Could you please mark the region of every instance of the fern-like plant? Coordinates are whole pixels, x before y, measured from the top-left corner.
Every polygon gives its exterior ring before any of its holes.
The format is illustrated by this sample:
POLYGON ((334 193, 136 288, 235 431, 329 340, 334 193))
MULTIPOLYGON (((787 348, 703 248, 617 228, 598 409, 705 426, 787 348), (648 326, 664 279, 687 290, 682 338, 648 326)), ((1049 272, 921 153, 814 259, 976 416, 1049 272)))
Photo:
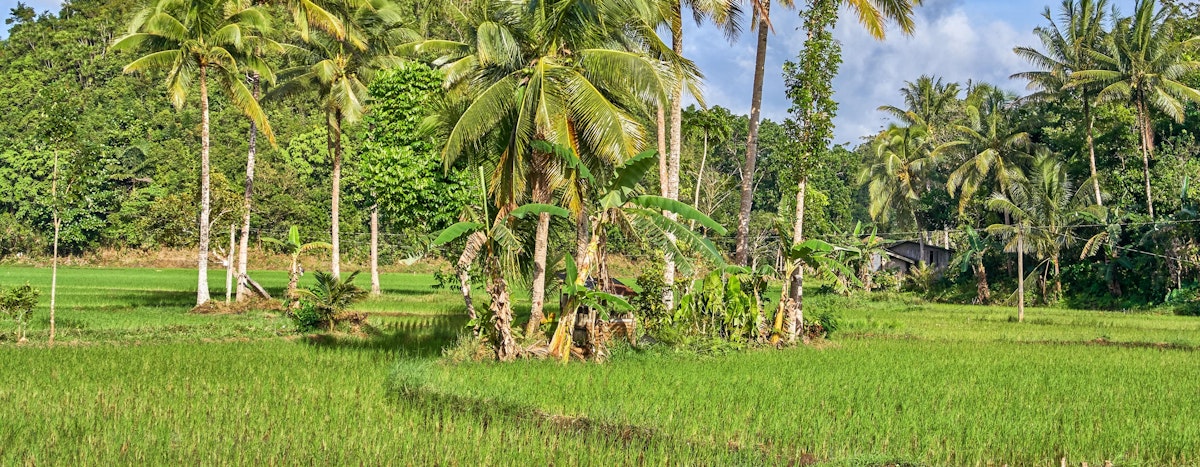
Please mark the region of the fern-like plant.
POLYGON ((298 297, 310 307, 320 321, 326 323, 329 331, 333 331, 339 314, 351 305, 367 296, 367 291, 353 284, 354 279, 360 273, 356 271, 343 279, 336 277, 329 273, 321 272, 316 272, 315 276, 317 281, 316 285, 297 291, 298 297))

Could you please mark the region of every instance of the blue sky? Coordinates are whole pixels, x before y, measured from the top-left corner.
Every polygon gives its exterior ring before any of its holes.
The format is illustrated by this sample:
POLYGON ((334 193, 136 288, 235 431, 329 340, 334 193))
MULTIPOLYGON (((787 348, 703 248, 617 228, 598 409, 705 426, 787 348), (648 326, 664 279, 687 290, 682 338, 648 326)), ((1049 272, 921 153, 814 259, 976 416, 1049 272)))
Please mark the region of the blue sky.
MULTIPOLYGON (((1037 45, 1031 30, 1044 22, 1041 13, 1046 6, 1057 8, 1060 0, 928 0, 916 10, 916 33, 907 37, 892 30, 885 41, 877 41, 867 35, 851 15, 843 14, 834 35, 843 45, 844 64, 834 85, 840 108, 836 123, 836 143, 855 143, 885 126, 885 117, 874 109, 883 104, 900 105, 898 89, 922 74, 938 75, 952 81, 986 81, 1016 92, 1023 92, 1024 84, 1007 77, 1029 67, 1011 51, 1016 45, 1037 45)), ((755 38, 748 30, 732 45, 711 25, 696 26, 690 22, 685 29, 685 55, 695 60, 706 75, 705 97, 708 104, 727 107, 738 113, 748 113, 752 85, 755 38)), ((779 120, 786 118, 789 104, 784 95, 781 68, 784 61, 794 57, 802 46, 804 34, 796 29, 800 22, 796 12, 776 9, 772 14, 776 32, 770 37, 763 105, 763 117, 779 120)), ((25 0, 37 10, 58 10, 58 0, 25 0)), ((0 13, 6 18, 17 0, 0 0, 0 13)), ((1133 0, 1113 0, 1125 12, 1131 11, 1133 0)))

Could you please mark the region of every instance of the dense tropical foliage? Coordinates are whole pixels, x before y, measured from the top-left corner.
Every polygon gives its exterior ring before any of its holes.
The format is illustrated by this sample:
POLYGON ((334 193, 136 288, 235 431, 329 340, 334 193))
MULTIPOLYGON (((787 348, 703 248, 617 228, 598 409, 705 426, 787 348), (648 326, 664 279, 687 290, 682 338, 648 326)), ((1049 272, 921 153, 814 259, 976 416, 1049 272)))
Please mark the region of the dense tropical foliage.
MULTIPOLYGON (((739 302, 713 336, 768 341, 772 317, 788 315, 778 327, 791 340, 803 332, 799 285, 805 270, 823 275, 841 293, 907 286, 888 271, 870 266, 888 242, 911 240, 955 251, 954 267, 910 274, 906 285, 939 300, 973 302, 1036 300, 1084 307, 1121 308, 1190 302, 1197 294, 1196 196, 1189 186, 1200 174, 1195 157, 1200 78, 1200 23, 1189 4, 1140 0, 1126 17, 1102 0, 1065 0, 1035 32, 1039 44, 1018 44, 1015 53, 1029 61, 1029 96, 1013 95, 993 83, 951 83, 934 76, 915 77, 883 111, 893 121, 858 147, 831 146, 832 82, 842 53, 830 33, 843 6, 878 37, 888 20, 911 32, 914 1, 781 2, 800 11, 809 38, 785 71, 793 112, 783 123, 760 119, 761 61, 748 117, 718 107, 682 106, 685 92, 702 101, 699 70, 683 53, 683 13, 713 20, 733 37, 747 15, 758 35, 761 60, 770 26, 770 2, 723 2, 443 0, 434 9, 405 0, 338 0, 257 4, 228 0, 71 0, 59 12, 38 14, 21 4, 11 12, 9 37, 0 41, 0 102, 9 109, 0 119, 0 258, 40 257, 53 251, 56 224, 63 251, 77 256, 108 249, 196 249, 198 303, 208 300, 209 230, 240 223, 242 245, 275 243, 292 256, 328 241, 333 279, 344 263, 387 263, 423 256, 454 260, 468 310, 503 360, 541 349, 561 359, 569 355, 576 309, 613 305, 608 259, 622 255, 661 275, 661 283, 642 282, 661 297, 662 308, 640 297, 632 309, 709 332, 710 303, 739 302), (797 302, 772 316, 755 281, 765 277, 797 285, 780 299, 797 302), (566 308, 553 318, 546 310, 559 271, 582 282, 564 287, 566 308), (517 332, 510 288, 529 286, 529 317, 517 332), (473 273, 483 273, 490 302, 479 316, 470 295, 473 273), (54 159, 61 160, 63 189, 51 199, 54 159), (593 274, 600 278, 600 291, 580 288, 593 274), (273 145, 257 147, 260 132, 273 145)), ((598 357, 605 352, 588 335, 582 349, 598 357)), ((248 283, 242 251, 239 283, 248 283)))

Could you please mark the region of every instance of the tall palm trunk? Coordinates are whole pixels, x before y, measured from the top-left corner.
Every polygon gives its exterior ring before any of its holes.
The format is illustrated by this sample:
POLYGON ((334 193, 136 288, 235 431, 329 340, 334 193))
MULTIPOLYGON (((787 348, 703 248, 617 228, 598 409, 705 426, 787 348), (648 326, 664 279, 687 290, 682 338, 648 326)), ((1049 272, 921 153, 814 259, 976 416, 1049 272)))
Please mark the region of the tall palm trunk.
POLYGON ((197 306, 204 304, 210 299, 208 280, 208 262, 210 235, 211 190, 210 183, 210 140, 209 127, 210 123, 206 63, 201 61, 199 68, 199 80, 201 108, 201 188, 200 198, 201 210, 199 220, 198 271, 197 300, 197 306))
MULTIPOLYGON (((536 227, 533 266, 530 319, 526 326, 526 336, 532 335, 537 329, 544 316, 545 289, 550 213, 540 213, 536 227)), ((552 193, 549 186, 549 155, 536 150, 533 156, 533 177, 532 195, 535 203, 550 203, 552 193)))
MULTIPOLYGON (((669 154, 667 158, 667 178, 665 184, 668 189, 665 197, 674 200, 679 199, 679 177, 681 153, 682 127, 682 94, 683 88, 682 75, 671 89, 669 122, 670 128, 669 154)), ((674 310, 674 295, 673 291, 676 275, 676 266, 672 253, 665 253, 664 282, 666 286, 664 290, 664 304, 667 310, 674 310)), ((683 56, 683 36, 681 10, 681 5, 679 1, 672 1, 673 14, 671 18, 672 48, 675 54, 679 56, 683 56)), ((664 211, 663 215, 672 220, 677 220, 677 214, 664 211)), ((666 233, 667 241, 674 243, 675 239, 674 234, 666 233)))
POLYGON ((1083 111, 1086 124, 1086 143, 1088 147, 1089 155, 1090 171, 1096 204, 1103 207, 1103 201, 1099 181, 1096 160, 1094 141, 1094 117, 1089 100, 1085 94, 1083 105, 1083 111))
POLYGON ((331 273, 334 278, 340 278, 340 195, 342 160, 341 123, 340 111, 331 111, 328 115, 328 142, 329 152, 332 159, 332 173, 331 178, 332 182, 331 213, 331 242, 332 246, 331 259, 331 273))
MULTIPOLYGON (((249 292, 247 271, 248 261, 248 242, 250 234, 253 184, 254 182, 257 132, 256 122, 251 118, 248 136, 248 147, 245 182, 244 187, 243 214, 239 246, 237 270, 237 301, 243 301, 249 292)), ((252 85, 252 92, 255 100, 259 99, 260 89, 260 75, 254 72, 249 78, 252 85)))
POLYGON ((370 208, 370 257, 371 289, 370 294, 373 296, 380 296, 381 292, 378 263, 379 218, 379 206, 376 204, 370 208))
POLYGON ((1153 130, 1150 119, 1149 111, 1144 99, 1139 99, 1137 103, 1138 123, 1140 127, 1141 135, 1141 148, 1144 172, 1144 178, 1146 201, 1148 213, 1153 222, 1155 215, 1152 194, 1149 164, 1153 149, 1153 130))
POLYGON ((1017 238, 1018 274, 1018 322, 1023 322, 1025 307, 1025 292, 1024 269, 1024 237, 1023 233, 1019 232, 1017 238))
MULTIPOLYGON (((750 219, 753 203, 753 185, 757 153, 758 136, 765 66, 769 28, 766 20, 759 17, 757 46, 748 135, 746 157, 742 172, 741 194, 735 254, 735 260, 738 265, 748 265, 749 253, 749 229, 750 219)), ((769 12, 770 6, 770 0, 763 0, 763 13, 769 12)))
MULTIPOLYGON (((657 108, 656 118, 657 122, 657 147, 660 158, 659 172, 660 178, 660 192, 663 197, 669 197, 671 192, 669 181, 669 156, 666 137, 667 128, 665 111, 661 103, 657 108)), ((673 309, 674 301, 675 263, 672 255, 664 253, 664 284, 670 284, 663 291, 662 299, 667 310, 673 309)))

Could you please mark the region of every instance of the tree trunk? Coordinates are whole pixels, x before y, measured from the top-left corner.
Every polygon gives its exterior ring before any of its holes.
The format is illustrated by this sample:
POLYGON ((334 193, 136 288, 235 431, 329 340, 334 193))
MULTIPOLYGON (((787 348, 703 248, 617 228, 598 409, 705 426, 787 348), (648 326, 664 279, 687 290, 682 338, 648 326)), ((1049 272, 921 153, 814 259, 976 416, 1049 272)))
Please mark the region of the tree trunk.
MULTIPOLYGON (((670 115, 670 151, 667 167, 667 183, 668 191, 664 196, 673 200, 678 200, 680 184, 679 178, 682 136, 682 102, 683 80, 681 75, 671 90, 670 115)), ((667 310, 674 310, 674 288, 676 276, 676 265, 672 253, 665 253, 664 260, 664 283, 666 287, 664 291, 664 304, 667 310)), ((672 1, 672 7, 674 11, 671 19, 672 49, 678 55, 683 57, 683 36, 681 10, 680 1, 672 1)), ((663 211, 664 216, 672 220, 676 220, 678 216, 673 212, 663 211)), ((668 233, 666 237, 669 242, 674 243, 676 239, 673 234, 668 233)))
MULTIPOLYGON (((659 170, 660 178, 660 192, 663 197, 669 197, 671 190, 669 182, 669 160, 670 156, 667 150, 666 133, 666 121, 665 112, 661 104, 657 109, 657 145, 660 158, 659 170)), ((673 286, 675 279, 675 265, 673 257, 668 253, 664 253, 664 283, 669 285, 664 288, 662 300, 669 311, 674 308, 674 291, 673 286)))
POLYGON ((236 234, 236 226, 232 224, 230 226, 229 245, 226 257, 226 282, 225 287, 226 295, 225 300, 226 304, 231 303, 234 295, 234 272, 235 268, 236 234))
POLYGON ((379 225, 379 208, 377 203, 370 208, 370 257, 371 289, 370 294, 377 297, 381 295, 378 261, 379 225))
MULTIPOLYGON (((706 164, 706 161, 709 150, 709 131, 706 129, 703 136, 703 149, 701 161, 696 179, 694 192, 693 207, 699 208, 699 201, 703 176, 706 164)), ((689 229, 695 229, 695 220, 691 220, 689 223, 689 229)))
MULTIPOLYGON (((248 244, 250 233, 253 188, 255 168, 257 133, 257 127, 254 120, 250 118, 250 125, 248 137, 248 148, 244 192, 241 234, 238 256, 237 275, 238 279, 236 301, 245 300, 249 292, 247 283, 248 275, 248 244)), ((252 86, 253 99, 258 100, 260 93, 260 77, 256 72, 249 76, 252 86)))
MULTIPOLYGON (((525 329, 525 336, 532 336, 537 330, 544 317, 544 310, 549 227, 550 227, 550 213, 539 213, 536 229, 533 262, 533 268, 530 317, 525 329)), ((532 171, 533 178, 532 195, 534 203, 550 203, 552 194, 549 184, 549 176, 550 164, 549 155, 539 151, 534 153, 532 171)))
MULTIPOLYGON (((794 269, 790 286, 789 297, 795 310, 790 315, 792 321, 788 323, 789 335, 789 342, 794 343, 798 335, 803 333, 804 320, 803 315, 803 265, 801 264, 794 269)), ((796 205, 795 220, 793 228, 793 245, 797 245, 803 242, 803 230, 807 181, 807 176, 802 174, 796 197, 796 205)))
POLYGON ((341 123, 341 117, 339 112, 333 111, 328 114, 328 144, 332 161, 332 173, 331 178, 332 182, 331 213, 331 242, 332 246, 331 259, 331 273, 334 278, 340 278, 340 195, 342 160, 341 123))
POLYGON ((990 302, 990 290, 988 282, 986 269, 981 258, 975 265, 977 284, 977 303, 984 306, 990 302))
MULTIPOLYGON (((572 335, 578 307, 569 301, 566 309, 561 311, 558 323, 549 346, 549 355, 553 358, 559 359, 565 363, 570 359, 572 344, 572 335)), ((590 239, 585 253, 578 262, 576 284, 578 286, 584 286, 599 252, 599 230, 603 225, 603 219, 598 219, 592 226, 590 239)))
POLYGON ((477 317, 473 304, 471 293, 470 270, 471 266, 479 255, 482 247, 486 241, 486 234, 482 231, 473 233, 468 237, 464 250, 456 264, 456 269, 458 273, 460 284, 460 290, 470 319, 474 321, 477 317))
POLYGON ((201 62, 199 69, 199 78, 201 109, 201 162, 200 199, 201 209, 199 221, 198 269, 197 306, 204 304, 210 299, 207 267, 209 251, 210 233, 211 192, 210 181, 210 143, 209 128, 210 124, 206 64, 201 62))
POLYGON ((1085 94, 1083 105, 1083 111, 1086 124, 1086 143, 1088 148, 1089 154, 1090 171, 1096 204, 1103 207, 1103 201, 1098 176, 1094 143, 1094 115, 1092 114, 1090 101, 1085 94))
POLYGON ((1024 237, 1023 233, 1018 233, 1017 240, 1018 272, 1018 322, 1023 322, 1025 307, 1024 267, 1024 237))
POLYGON ((289 302, 293 307, 297 302, 297 291, 300 272, 299 255, 293 255, 291 266, 289 272, 289 281, 286 295, 289 302))
POLYGON ((516 357, 515 341, 512 334, 512 327, 513 314, 512 305, 507 283, 502 274, 499 262, 494 252, 489 251, 487 261, 487 273, 489 277, 488 292, 491 298, 490 310, 492 314, 493 325, 496 332, 496 355, 498 360, 502 362, 514 361, 516 357))
POLYGON ((1058 256, 1052 257, 1052 261, 1054 270, 1054 300, 1057 301, 1062 298, 1062 286, 1060 264, 1058 256))
POLYGON ((56 306, 57 284, 58 256, 58 249, 61 226, 61 221, 59 211, 59 205, 57 193, 57 186, 59 167, 58 153, 55 150, 54 157, 54 176, 52 182, 52 202, 54 203, 53 216, 53 228, 54 226, 52 253, 53 251, 51 286, 49 308, 49 332, 48 345, 53 346, 56 334, 56 306))
POLYGON ((1137 106, 1139 126, 1141 126, 1142 154, 1146 201, 1148 211, 1151 221, 1155 220, 1155 215, 1152 196, 1150 169, 1149 165, 1153 147, 1153 136, 1149 113, 1144 102, 1138 102, 1137 106))
MULTIPOLYGON (((758 34, 751 107, 750 111, 746 157, 742 172, 740 206, 736 239, 735 262, 743 266, 748 264, 749 254, 749 229, 750 219, 753 203, 753 185, 757 153, 758 135, 769 27, 764 19, 760 19, 758 26, 758 34)), ((770 0, 762 0, 764 12, 770 10, 770 0)))

